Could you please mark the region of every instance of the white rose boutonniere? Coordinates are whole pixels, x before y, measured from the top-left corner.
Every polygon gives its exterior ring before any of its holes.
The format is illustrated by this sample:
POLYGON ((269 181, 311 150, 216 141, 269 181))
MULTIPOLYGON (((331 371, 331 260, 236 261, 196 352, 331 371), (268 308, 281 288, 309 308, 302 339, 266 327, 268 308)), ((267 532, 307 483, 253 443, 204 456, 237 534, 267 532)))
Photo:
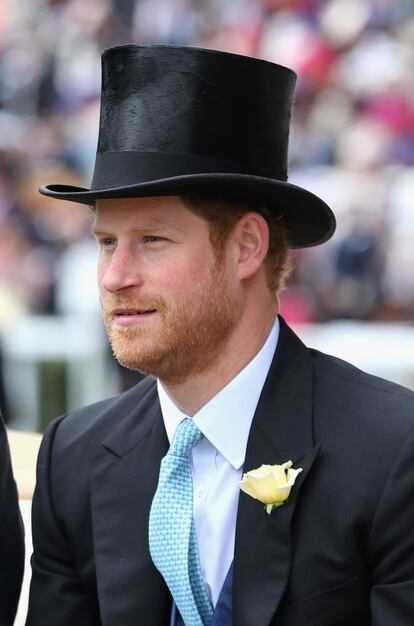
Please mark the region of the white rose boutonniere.
POLYGON ((269 515, 274 508, 278 507, 285 503, 289 496, 293 486, 299 473, 302 472, 302 468, 292 469, 292 461, 288 461, 280 465, 263 465, 259 468, 255 469, 243 474, 243 478, 240 482, 240 489, 252 497, 265 504, 265 510, 269 515))

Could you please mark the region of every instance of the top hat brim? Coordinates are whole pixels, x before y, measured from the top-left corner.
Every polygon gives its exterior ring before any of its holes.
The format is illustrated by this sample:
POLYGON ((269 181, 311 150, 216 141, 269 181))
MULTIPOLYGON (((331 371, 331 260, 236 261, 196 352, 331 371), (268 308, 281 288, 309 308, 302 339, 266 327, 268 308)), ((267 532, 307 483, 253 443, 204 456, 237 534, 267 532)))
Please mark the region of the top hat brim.
POLYGON ((291 248, 304 248, 318 245, 330 239, 336 229, 336 221, 333 213, 327 204, 312 192, 290 183, 271 178, 244 174, 218 173, 182 175, 134 184, 100 189, 88 189, 80 187, 60 184, 43 185, 39 190, 45 196, 94 206, 96 200, 107 198, 145 197, 185 195, 200 197, 217 197, 247 203, 264 204, 284 218, 288 233, 289 244, 291 248))

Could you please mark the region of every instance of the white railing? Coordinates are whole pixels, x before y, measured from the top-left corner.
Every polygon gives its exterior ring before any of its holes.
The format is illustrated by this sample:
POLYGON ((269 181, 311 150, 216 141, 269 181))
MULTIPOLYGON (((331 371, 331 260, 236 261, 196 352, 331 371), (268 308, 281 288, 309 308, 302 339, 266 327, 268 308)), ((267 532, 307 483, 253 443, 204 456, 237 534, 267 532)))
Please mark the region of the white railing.
POLYGON ((314 324, 296 326, 295 330, 306 345, 343 359, 370 373, 414 389, 414 325, 408 324, 359 322, 349 321, 336 321, 323 324, 314 324))
POLYGON ((103 325, 99 316, 86 317, 70 316, 28 316, 19 318, 0 333, 0 343, 3 355, 3 370, 6 398, 12 425, 19 429, 34 431, 41 430, 40 426, 43 422, 41 394, 45 394, 41 379, 41 366, 45 364, 62 363, 64 367, 65 410, 69 411, 117 393, 117 379, 109 355, 110 354, 103 325))

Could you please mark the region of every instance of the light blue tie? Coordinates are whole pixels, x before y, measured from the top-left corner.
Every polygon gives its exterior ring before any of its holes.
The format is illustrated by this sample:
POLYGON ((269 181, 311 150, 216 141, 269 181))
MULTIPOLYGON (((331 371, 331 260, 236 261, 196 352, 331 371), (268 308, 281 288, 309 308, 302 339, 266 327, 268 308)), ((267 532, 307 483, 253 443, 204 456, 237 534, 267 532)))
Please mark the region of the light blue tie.
POLYGON ((152 560, 165 579, 183 620, 186 626, 208 626, 212 623, 213 609, 203 581, 199 559, 193 515, 193 490, 190 460, 190 452, 203 436, 193 420, 186 418, 178 426, 169 450, 161 462, 158 486, 152 502, 149 521, 149 544, 152 560))

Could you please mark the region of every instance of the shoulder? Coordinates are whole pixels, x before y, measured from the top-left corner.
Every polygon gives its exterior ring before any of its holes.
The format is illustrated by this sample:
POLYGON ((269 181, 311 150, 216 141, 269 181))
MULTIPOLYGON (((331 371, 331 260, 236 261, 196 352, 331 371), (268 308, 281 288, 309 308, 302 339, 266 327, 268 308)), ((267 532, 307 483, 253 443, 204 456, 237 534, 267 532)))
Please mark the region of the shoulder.
POLYGON ((371 398, 382 403, 385 402, 398 403, 413 408, 414 404, 414 391, 395 383, 386 380, 363 371, 351 364, 336 357, 331 356, 310 348, 309 351, 312 356, 315 370, 315 379, 316 383, 324 384, 332 390, 333 385, 336 389, 352 390, 352 395, 348 397, 351 402, 354 399, 371 398))
MULTIPOLYGON (((3 420, 1 413, 0 414, 0 467, 2 468, 9 464, 9 457, 8 444, 6 432, 3 420)), ((4 473, 1 472, 0 476, 4 473)))
POLYGON ((0 495, 2 496, 6 491, 10 490, 13 481, 10 452, 6 431, 2 415, 0 412, 0 495))
POLYGON ((158 397, 155 379, 148 377, 129 390, 116 396, 100 401, 59 417, 52 421, 45 431, 38 462, 48 464, 52 450, 57 454, 76 452, 84 448, 94 441, 102 441, 124 421, 130 417, 132 413, 137 412, 137 417, 139 421, 139 412, 136 407, 156 402, 158 397))
POLYGON ((347 443, 361 450, 370 450, 386 456, 396 454, 403 445, 407 437, 411 437, 414 432, 414 392, 407 388, 367 373, 342 360, 311 349, 310 350, 314 365, 314 419, 315 429, 323 436, 326 432, 329 439, 338 438, 338 445, 345 446, 347 443))

